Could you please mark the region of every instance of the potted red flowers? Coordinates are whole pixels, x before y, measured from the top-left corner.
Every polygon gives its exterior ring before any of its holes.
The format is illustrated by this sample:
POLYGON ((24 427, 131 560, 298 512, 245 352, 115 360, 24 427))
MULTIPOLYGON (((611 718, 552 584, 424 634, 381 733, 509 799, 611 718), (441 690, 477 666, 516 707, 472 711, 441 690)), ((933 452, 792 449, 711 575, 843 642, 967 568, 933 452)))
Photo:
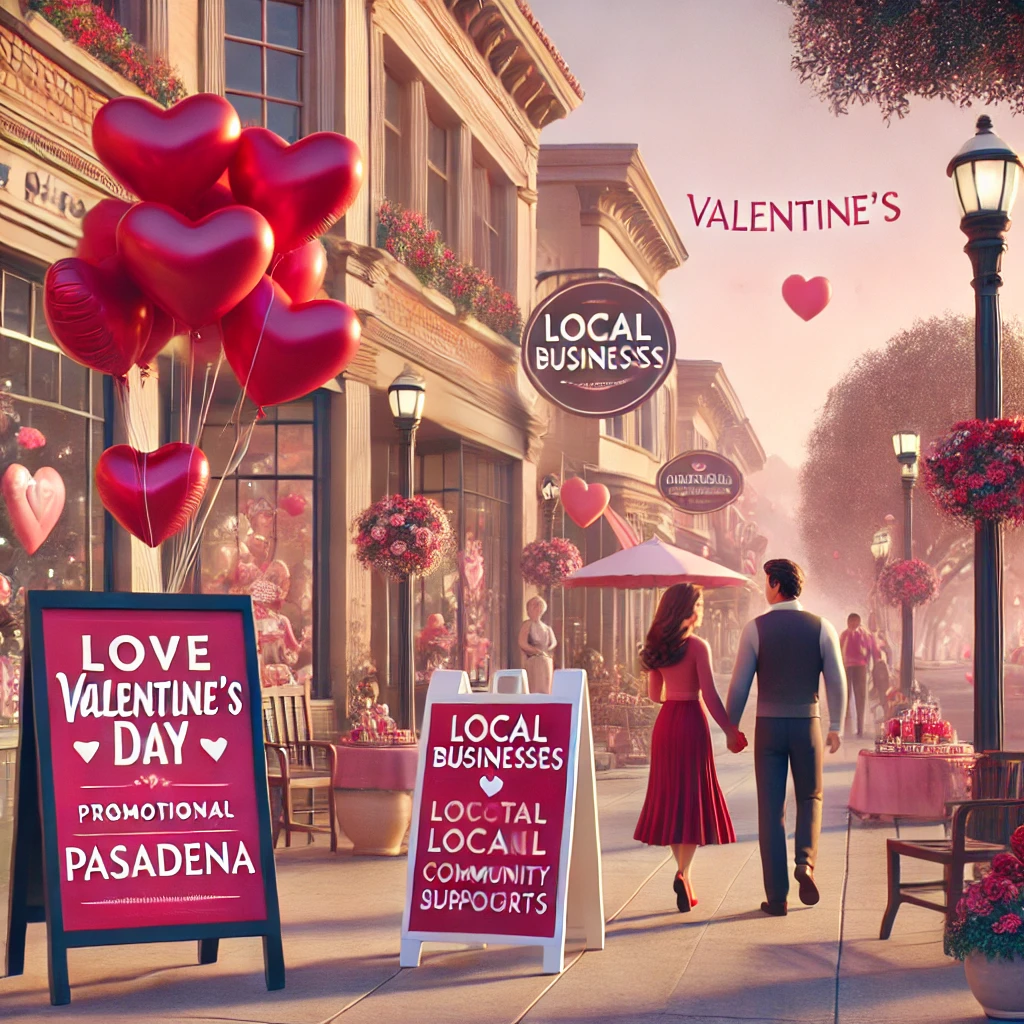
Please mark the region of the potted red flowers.
POLYGON ((993 860, 990 871, 980 880, 967 885, 946 933, 945 946, 946 954, 964 961, 967 980, 972 992, 989 1017, 1006 1020, 1024 1020, 1024 860, 1024 825, 1015 831, 1011 839, 1012 853, 999 854, 993 860))
POLYGON ((577 547, 565 538, 555 538, 550 541, 539 540, 524 546, 521 558, 521 574, 526 582, 539 587, 554 586, 583 566, 583 559, 577 547))
POLYGON ((355 523, 357 556, 364 566, 375 569, 394 580, 430 575, 438 569, 454 544, 454 536, 447 515, 436 501, 423 495, 407 499, 398 494, 380 499, 362 513, 355 523))
POLYGON ((886 602, 894 606, 918 606, 931 601, 937 593, 939 583, 937 575, 932 567, 920 559, 906 559, 893 562, 886 566, 879 577, 878 584, 879 591, 886 602))

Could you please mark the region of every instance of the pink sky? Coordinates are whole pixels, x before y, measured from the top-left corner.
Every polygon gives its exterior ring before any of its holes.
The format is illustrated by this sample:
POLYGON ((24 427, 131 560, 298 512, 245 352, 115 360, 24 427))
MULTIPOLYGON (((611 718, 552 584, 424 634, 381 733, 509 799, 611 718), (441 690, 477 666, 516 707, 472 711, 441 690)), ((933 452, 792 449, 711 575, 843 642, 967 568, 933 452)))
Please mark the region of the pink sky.
MULTIPOLYGON (((830 388, 861 353, 878 347, 915 320, 945 311, 973 314, 973 296, 954 190, 944 171, 950 158, 973 133, 977 115, 990 112, 998 135, 1024 149, 1024 118, 1014 118, 1005 109, 912 100, 910 116, 887 127, 875 105, 836 118, 791 69, 790 9, 769 0, 642 0, 625 6, 620 0, 531 0, 532 7, 587 92, 582 108, 544 131, 544 142, 636 142, 691 257, 664 280, 663 295, 674 322, 680 357, 722 361, 766 450, 797 466, 803 459, 806 438, 830 388), (741 233, 705 226, 716 197, 731 211, 735 201, 768 200, 784 207, 789 200, 831 199, 842 207, 843 196, 897 191, 901 218, 886 224, 874 206, 867 226, 803 232, 741 233), (806 324, 788 309, 781 296, 782 281, 793 273, 830 278, 834 297, 826 310, 806 324), (713 199, 701 228, 696 227, 687 194, 693 193, 700 209, 708 195, 713 199)), ((1024 236, 1011 231, 1003 269, 1003 318, 1024 315, 1024 236)), ((1024 218, 1024 197, 1016 211, 1024 218)))

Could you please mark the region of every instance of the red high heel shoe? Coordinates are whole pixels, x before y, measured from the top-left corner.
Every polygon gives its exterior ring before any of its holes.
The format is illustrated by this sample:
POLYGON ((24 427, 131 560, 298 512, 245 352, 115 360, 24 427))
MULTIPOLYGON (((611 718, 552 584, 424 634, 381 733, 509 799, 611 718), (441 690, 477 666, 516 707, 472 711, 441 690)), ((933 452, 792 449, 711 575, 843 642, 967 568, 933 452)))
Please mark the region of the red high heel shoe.
POLYGON ((673 888, 676 895, 677 909, 682 913, 688 912, 699 903, 693 894, 692 888, 689 882, 684 879, 677 873, 673 884, 673 888))

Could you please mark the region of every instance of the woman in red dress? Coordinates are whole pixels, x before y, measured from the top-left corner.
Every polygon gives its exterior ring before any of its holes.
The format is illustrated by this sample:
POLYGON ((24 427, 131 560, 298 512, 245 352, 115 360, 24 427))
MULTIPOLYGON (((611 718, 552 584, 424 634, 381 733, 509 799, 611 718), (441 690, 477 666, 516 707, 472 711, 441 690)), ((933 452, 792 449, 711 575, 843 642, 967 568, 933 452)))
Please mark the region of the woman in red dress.
POLYGON ((651 744, 651 764, 646 797, 633 838, 649 845, 670 845, 678 867, 673 886, 679 911, 686 912, 697 904, 690 881, 690 869, 697 847, 735 842, 735 834, 715 769, 710 731, 702 702, 726 734, 730 749, 737 753, 747 745, 745 737, 731 724, 714 684, 709 644, 692 633, 701 624, 703 613, 702 588, 689 584, 677 584, 665 592, 641 653, 641 662, 649 673, 649 696, 663 705, 654 726, 651 744))

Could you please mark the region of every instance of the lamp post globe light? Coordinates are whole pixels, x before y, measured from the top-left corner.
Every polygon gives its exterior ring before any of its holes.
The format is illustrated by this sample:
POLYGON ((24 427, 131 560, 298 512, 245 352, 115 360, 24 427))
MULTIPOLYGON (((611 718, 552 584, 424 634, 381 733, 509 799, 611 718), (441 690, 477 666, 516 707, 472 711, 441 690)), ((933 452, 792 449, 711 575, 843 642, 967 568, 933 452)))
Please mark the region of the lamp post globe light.
MULTIPOLYGON (((900 431, 893 435, 893 447, 900 466, 904 498, 903 558, 908 560, 913 558, 913 491, 918 478, 918 459, 920 451, 920 436, 912 431, 900 431)), ((909 696, 914 685, 914 623, 913 606, 905 603, 902 607, 901 676, 901 690, 909 696)))
MULTIPOLYGON (((426 389, 424 380, 407 364, 402 372, 388 388, 389 405, 400 436, 398 492, 405 498, 412 498, 414 493, 414 469, 415 435, 422 418, 426 389)), ((406 578, 398 582, 398 625, 399 637, 397 667, 399 694, 398 723, 400 728, 415 731, 415 680, 414 615, 411 580, 406 578)))
MULTIPOLYGON (((1016 197, 1023 165, 1017 153, 993 132, 992 120, 984 114, 976 121, 977 132, 950 161, 946 173, 953 179, 962 214, 961 229, 969 240, 964 248, 972 263, 975 301, 976 418, 993 419, 1002 416, 1001 337, 999 298, 1001 257, 1006 248, 1005 233, 1010 228, 1010 213, 1016 197)), ((975 532, 974 744, 980 751, 1002 749, 1003 719, 1002 547, 999 523, 982 521, 975 532)))

